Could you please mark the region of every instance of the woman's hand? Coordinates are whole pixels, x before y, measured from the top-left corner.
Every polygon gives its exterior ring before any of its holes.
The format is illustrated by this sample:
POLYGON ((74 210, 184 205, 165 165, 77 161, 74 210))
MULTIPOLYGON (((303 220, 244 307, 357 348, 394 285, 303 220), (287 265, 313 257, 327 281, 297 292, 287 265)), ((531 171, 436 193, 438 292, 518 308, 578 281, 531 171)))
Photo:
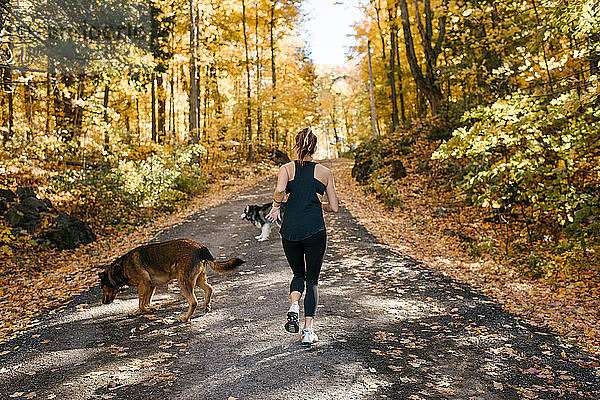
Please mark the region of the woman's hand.
POLYGON ((270 211, 265 218, 269 221, 272 222, 276 222, 277 220, 281 220, 281 216, 280 209, 279 207, 272 207, 270 211))
POLYGON ((332 208, 330 203, 325 201, 321 203, 322 207, 322 210, 326 212, 337 212, 337 208, 335 209, 332 208))

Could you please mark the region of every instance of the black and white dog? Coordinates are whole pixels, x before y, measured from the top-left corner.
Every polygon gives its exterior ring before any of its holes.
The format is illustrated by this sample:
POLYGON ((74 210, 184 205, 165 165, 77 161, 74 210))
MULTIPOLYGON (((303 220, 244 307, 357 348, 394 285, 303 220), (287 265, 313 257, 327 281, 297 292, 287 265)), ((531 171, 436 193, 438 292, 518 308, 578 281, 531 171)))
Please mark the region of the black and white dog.
MULTIPOLYGON (((259 241, 264 241, 268 239, 273 223, 267 220, 266 217, 269 213, 271 209, 272 203, 267 203, 261 206, 259 205, 247 205, 241 215, 241 218, 249 221, 257 227, 261 229, 261 234, 254 237, 259 241)), ((284 208, 282 204, 281 209, 281 213, 283 217, 284 208)), ((280 227, 279 221, 274 222, 280 227)))

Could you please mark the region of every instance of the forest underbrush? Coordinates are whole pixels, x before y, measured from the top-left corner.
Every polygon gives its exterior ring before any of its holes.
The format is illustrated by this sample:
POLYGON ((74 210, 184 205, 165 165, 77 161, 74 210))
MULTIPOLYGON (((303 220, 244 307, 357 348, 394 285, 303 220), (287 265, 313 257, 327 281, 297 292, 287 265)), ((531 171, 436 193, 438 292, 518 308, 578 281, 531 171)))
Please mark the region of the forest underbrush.
MULTIPOLYGON (((157 233, 194 212, 218 203, 239 189, 272 172, 274 154, 260 155, 267 150, 258 146, 254 159, 238 155, 236 147, 225 144, 208 148, 198 144, 179 148, 157 145, 124 147, 111 153, 101 152, 75 158, 62 157, 56 158, 42 151, 36 155, 31 153, 32 145, 20 152, 13 148, 0 154, 0 187, 5 195, 12 192, 15 201, 7 203, 4 199, 0 223, 0 341, 8 340, 22 330, 36 325, 40 314, 49 310, 53 312, 68 305, 72 298, 97 283, 97 269, 134 247, 150 241, 157 233), (85 223, 94 232, 96 240, 65 249, 43 240, 41 233, 55 220, 55 216, 67 214, 85 223), (36 212, 36 219, 24 226, 10 226, 7 211, 19 204, 19 197, 28 192, 48 206, 36 212)), ((66 153, 62 148, 60 154, 66 153)))
MULTIPOLYGON (((348 162, 338 172, 342 194, 352 199, 349 206, 366 226, 385 241, 423 262, 456 279, 473 284, 503 303, 506 308, 527 318, 530 322, 551 327, 556 331, 596 352, 600 349, 600 286, 599 183, 597 166, 589 161, 599 149, 593 143, 593 132, 597 132, 597 117, 591 117, 585 130, 580 130, 579 142, 568 146, 547 146, 535 155, 535 140, 507 127, 505 135, 485 143, 483 130, 473 118, 468 125, 471 138, 459 137, 465 128, 453 131, 435 119, 423 119, 392 134, 365 142, 355 150, 355 164, 348 162), (440 157, 441 148, 448 156, 440 157), (533 148, 532 153, 526 154, 528 148, 533 148)), ((572 132, 576 117, 570 116, 561 121, 554 117, 552 128, 560 139, 562 129, 572 132)))

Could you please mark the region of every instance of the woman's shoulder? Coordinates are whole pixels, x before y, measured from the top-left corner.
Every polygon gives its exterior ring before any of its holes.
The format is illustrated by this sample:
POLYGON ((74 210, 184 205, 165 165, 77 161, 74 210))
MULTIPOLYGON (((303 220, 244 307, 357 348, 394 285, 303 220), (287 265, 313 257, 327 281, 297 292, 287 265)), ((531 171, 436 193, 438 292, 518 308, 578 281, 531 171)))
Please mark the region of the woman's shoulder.
POLYGON ((295 169, 294 165, 294 161, 292 161, 287 163, 280 166, 279 170, 279 174, 283 173, 285 171, 286 176, 287 174, 288 179, 293 179, 295 169))
POLYGON ((315 178, 322 182, 329 182, 329 178, 333 175, 330 169, 321 164, 317 163, 315 166, 315 178))
POLYGON ((327 167, 319 163, 317 163, 316 162, 315 167, 316 172, 325 175, 331 175, 331 170, 327 167))
POLYGON ((290 162, 283 164, 280 166, 280 170, 288 170, 294 166, 294 161, 290 161, 290 162))

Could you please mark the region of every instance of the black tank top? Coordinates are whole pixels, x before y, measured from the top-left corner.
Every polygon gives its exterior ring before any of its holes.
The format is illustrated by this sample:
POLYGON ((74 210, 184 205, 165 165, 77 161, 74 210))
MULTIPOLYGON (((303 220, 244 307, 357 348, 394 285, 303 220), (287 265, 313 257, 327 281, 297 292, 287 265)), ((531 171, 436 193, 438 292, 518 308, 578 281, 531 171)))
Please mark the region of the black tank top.
POLYGON ((317 197, 317 193, 322 195, 325 191, 325 185, 314 177, 315 162, 305 161, 302 167, 298 161, 295 161, 295 178, 287 183, 286 191, 289 195, 287 202, 280 232, 283 238, 292 241, 299 241, 307 238, 325 229, 325 225, 322 212, 321 203, 317 197))

